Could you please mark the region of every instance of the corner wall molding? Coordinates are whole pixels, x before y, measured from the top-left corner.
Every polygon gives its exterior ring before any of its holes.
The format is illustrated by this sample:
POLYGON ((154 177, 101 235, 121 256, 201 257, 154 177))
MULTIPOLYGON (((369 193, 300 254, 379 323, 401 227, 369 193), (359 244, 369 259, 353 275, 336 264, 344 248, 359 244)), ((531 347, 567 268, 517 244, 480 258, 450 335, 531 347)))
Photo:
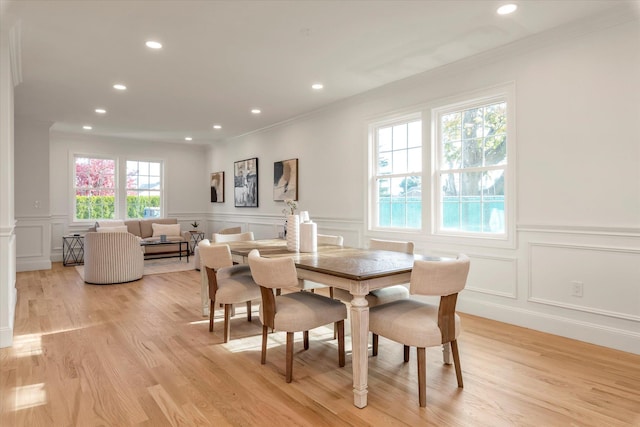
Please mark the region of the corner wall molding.
POLYGON ((14 87, 20 84, 23 80, 22 74, 21 53, 21 21, 18 21, 11 29, 9 32, 9 48, 11 71, 12 79, 14 87))
POLYGON ((562 225, 558 224, 554 225, 532 224, 519 224, 515 226, 517 232, 533 232, 542 233, 565 234, 591 235, 625 237, 640 237, 640 228, 630 227, 608 227, 586 226, 580 226, 562 225))

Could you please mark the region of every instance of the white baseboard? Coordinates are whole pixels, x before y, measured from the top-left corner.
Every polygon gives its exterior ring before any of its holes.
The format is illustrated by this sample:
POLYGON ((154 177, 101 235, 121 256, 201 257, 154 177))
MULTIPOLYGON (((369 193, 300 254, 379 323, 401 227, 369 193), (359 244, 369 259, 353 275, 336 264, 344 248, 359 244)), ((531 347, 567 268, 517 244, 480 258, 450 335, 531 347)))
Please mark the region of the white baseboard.
POLYGON ((4 327, 0 329, 0 348, 12 347, 13 343, 13 328, 4 327))
POLYGON ((459 301, 457 307, 458 311, 487 318, 494 320, 564 337, 640 355, 640 332, 606 326, 546 313, 482 301, 459 301))
POLYGON ((13 344, 13 327, 15 316, 15 307, 17 300, 17 290, 14 285, 12 289, 10 290, 11 294, 11 300, 7 306, 9 313, 8 319, 11 326, 0 328, 0 348, 11 347, 13 344))
POLYGON ((16 259, 16 271, 19 272, 41 270, 49 270, 52 268, 52 264, 51 260, 24 260, 16 259))

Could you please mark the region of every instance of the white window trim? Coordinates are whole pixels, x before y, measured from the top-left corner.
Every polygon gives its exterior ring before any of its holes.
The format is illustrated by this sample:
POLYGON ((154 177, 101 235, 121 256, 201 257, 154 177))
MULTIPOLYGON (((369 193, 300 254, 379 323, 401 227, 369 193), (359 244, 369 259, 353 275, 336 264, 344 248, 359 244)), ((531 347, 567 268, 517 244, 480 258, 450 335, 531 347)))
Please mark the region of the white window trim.
POLYGON ((411 113, 395 114, 391 114, 380 120, 370 122, 368 126, 368 163, 367 167, 368 173, 367 186, 368 190, 367 194, 368 196, 366 217, 368 222, 367 227, 369 231, 376 231, 402 233, 422 233, 425 227, 424 216, 425 197, 423 189, 422 198, 422 215, 420 228, 394 227, 382 227, 378 226, 378 211, 376 208, 377 197, 375 184, 378 158, 378 151, 376 145, 376 141, 375 132, 377 128, 399 124, 417 120, 421 120, 423 127, 422 146, 423 159, 421 176, 424 190, 425 163, 424 158, 425 148, 424 121, 422 111, 415 111, 411 113))
POLYGON ((167 198, 166 181, 166 163, 165 159, 159 158, 143 158, 94 153, 74 152, 69 151, 69 156, 69 213, 70 223, 77 225, 82 225, 86 224, 93 225, 97 221, 93 219, 86 220, 82 219, 76 219, 75 214, 76 210, 75 201, 75 157, 81 157, 115 160, 115 181, 116 185, 114 207, 117 220, 129 220, 126 217, 127 212, 126 201, 126 184, 123 184, 121 189, 121 183, 126 183, 126 161, 157 162, 161 164, 161 181, 162 183, 160 208, 162 218, 167 218, 166 203, 167 198))
POLYGON ((430 189, 428 232, 430 239, 437 242, 467 245, 475 245, 496 247, 515 248, 516 242, 516 232, 515 228, 516 216, 516 175, 515 171, 516 159, 516 116, 515 83, 510 83, 440 101, 431 110, 431 151, 431 171, 429 179, 430 189), (505 170, 505 234, 493 235, 482 233, 472 233, 447 230, 439 230, 439 192, 437 187, 439 180, 437 173, 436 164, 441 147, 438 140, 439 124, 438 116, 446 111, 461 110, 473 105, 489 103, 501 100, 507 101, 507 149, 508 161, 505 170))

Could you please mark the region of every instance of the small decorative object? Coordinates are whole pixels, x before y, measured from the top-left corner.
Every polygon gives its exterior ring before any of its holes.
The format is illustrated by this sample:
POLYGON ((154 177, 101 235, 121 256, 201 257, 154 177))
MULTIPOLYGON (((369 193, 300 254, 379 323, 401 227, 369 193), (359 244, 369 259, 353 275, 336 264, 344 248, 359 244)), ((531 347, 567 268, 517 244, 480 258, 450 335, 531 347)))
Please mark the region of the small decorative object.
POLYGON ((287 215, 287 231, 286 233, 287 251, 298 252, 300 247, 299 230, 300 225, 299 220, 299 215, 287 215))
POLYGON ((311 221, 307 221, 300 224, 300 252, 306 252, 313 253, 317 251, 317 225, 311 221))
POLYGON ((258 158, 251 158, 245 160, 234 162, 234 197, 235 207, 258 207, 258 158))
POLYGON ((161 234, 163 235, 160 235, 160 242, 164 242, 163 243, 167 241, 167 236, 165 234, 161 234))
POLYGON ((197 230, 197 229, 199 225, 200 224, 196 221, 195 220, 192 224, 191 222, 191 226, 195 229, 193 230, 197 230))
POLYGON ((298 159, 291 159, 275 162, 274 163, 273 201, 280 201, 289 199, 294 200, 298 200, 298 159))
POLYGON ((221 172, 216 172, 211 174, 211 203, 224 203, 224 171, 221 172))

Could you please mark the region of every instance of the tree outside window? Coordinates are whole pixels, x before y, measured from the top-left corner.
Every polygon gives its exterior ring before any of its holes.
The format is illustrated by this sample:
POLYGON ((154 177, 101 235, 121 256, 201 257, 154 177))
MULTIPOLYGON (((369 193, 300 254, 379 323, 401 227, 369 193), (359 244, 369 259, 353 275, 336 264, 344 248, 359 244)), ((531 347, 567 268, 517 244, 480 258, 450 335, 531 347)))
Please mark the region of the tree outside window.
POLYGON ((116 162, 114 159, 102 158, 94 158, 75 156, 74 179, 75 205, 75 219, 79 220, 96 219, 115 219, 116 201, 116 162))

